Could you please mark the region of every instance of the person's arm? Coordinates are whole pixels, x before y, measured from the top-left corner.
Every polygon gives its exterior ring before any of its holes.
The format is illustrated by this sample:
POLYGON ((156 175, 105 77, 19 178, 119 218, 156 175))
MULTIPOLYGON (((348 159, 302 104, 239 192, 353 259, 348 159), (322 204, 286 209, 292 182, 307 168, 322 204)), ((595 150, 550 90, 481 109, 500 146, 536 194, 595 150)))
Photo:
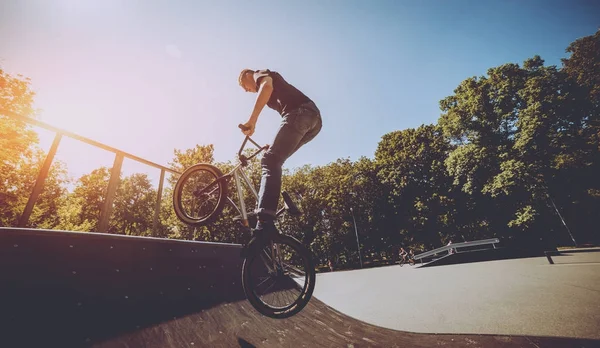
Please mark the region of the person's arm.
POLYGON ((250 117, 248 121, 245 125, 251 128, 247 131, 244 131, 244 134, 251 136, 254 132, 257 121, 260 114, 264 107, 267 103, 271 96, 273 89, 273 79, 269 76, 265 76, 260 78, 260 83, 257 98, 252 112, 250 117))
POLYGON ((269 100, 273 90, 273 81, 270 76, 266 76, 261 78, 260 85, 258 92, 258 94, 253 111, 250 117, 250 122, 256 124, 258 118, 262 110, 269 100))

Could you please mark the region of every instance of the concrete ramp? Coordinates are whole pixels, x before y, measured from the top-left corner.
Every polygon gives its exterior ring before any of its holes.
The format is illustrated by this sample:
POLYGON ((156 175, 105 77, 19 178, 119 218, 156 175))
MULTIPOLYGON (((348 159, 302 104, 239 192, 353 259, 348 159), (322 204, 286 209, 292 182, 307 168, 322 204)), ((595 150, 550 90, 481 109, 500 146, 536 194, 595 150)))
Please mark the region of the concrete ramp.
POLYGON ((221 304, 245 299, 241 283, 241 270, 240 245, 194 242, 91 233, 84 233, 48 230, 33 230, 0 228, 0 278, 3 284, 0 294, 2 328, 8 332, 19 346, 37 346, 33 342, 42 339, 42 346, 50 346, 49 342, 57 342, 51 346, 79 346, 86 342, 96 342, 144 327, 156 325, 166 320, 184 316, 221 304))
MULTIPOLYGON (((336 311, 314 297, 304 310, 292 318, 280 320, 265 317, 256 312, 245 299, 241 283, 240 245, 182 241, 90 233, 81 233, 64 231, 0 228, 0 326, 2 330, 0 345, 10 347, 328 347, 593 347, 598 341, 560 338, 486 335, 421 334, 398 331, 367 324, 336 311)), ((377 285, 373 285, 373 290, 363 296, 376 296, 377 285)))

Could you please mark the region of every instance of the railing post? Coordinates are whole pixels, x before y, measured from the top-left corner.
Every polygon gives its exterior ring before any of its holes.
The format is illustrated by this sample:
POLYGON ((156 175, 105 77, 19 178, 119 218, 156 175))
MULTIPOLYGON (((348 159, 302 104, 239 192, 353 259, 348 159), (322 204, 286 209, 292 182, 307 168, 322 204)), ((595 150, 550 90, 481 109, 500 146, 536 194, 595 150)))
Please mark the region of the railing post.
POLYGON ((548 261, 550 264, 554 264, 554 263, 551 257, 551 253, 546 251, 545 253, 545 257, 546 256, 548 261))
POLYGON ((104 205, 102 209, 98 227, 98 232, 107 232, 110 218, 112 210, 112 206, 118 185, 120 177, 121 168, 124 157, 122 153, 117 152, 111 172, 107 190, 105 197, 104 205))
POLYGON ((165 170, 161 168, 161 173, 160 177, 158 190, 156 203, 155 208, 153 223, 153 227, 154 235, 156 236, 158 232, 159 215, 160 211, 162 195, 164 178, 165 174, 165 170))
POLYGON ((18 227, 26 227, 34 206, 42 190, 50 168, 52 164, 53 160, 62 137, 62 134, 56 133, 55 137, 36 180, 36 182, 30 195, 29 199, 23 212, 20 218, 18 223, 18 227))

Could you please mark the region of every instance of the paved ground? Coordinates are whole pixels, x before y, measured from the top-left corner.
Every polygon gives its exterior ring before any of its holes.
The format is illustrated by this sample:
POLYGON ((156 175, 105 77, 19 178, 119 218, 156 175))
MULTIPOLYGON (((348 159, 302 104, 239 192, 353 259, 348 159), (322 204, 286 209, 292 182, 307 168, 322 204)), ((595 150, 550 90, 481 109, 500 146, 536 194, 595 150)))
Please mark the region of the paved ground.
POLYGON ((424 333, 446 333, 516 335, 525 335, 600 339, 600 252, 576 253, 553 257, 555 264, 551 266, 545 257, 484 262, 418 269, 407 266, 392 266, 375 269, 318 274, 315 296, 330 306, 345 314, 371 324, 392 329, 424 333))

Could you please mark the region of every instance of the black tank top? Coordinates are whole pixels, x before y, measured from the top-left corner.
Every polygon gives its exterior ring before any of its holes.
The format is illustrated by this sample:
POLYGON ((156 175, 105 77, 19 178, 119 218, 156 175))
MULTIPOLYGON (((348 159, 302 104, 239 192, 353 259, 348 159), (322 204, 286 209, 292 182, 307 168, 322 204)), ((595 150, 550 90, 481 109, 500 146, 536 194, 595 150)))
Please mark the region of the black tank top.
POLYGON ((295 109, 305 103, 313 101, 295 87, 287 82, 278 72, 272 71, 266 69, 264 70, 256 70, 254 73, 254 77, 257 84, 257 89, 259 89, 261 77, 269 76, 273 79, 273 91, 267 103, 267 106, 276 111, 283 116, 285 113, 295 109))

